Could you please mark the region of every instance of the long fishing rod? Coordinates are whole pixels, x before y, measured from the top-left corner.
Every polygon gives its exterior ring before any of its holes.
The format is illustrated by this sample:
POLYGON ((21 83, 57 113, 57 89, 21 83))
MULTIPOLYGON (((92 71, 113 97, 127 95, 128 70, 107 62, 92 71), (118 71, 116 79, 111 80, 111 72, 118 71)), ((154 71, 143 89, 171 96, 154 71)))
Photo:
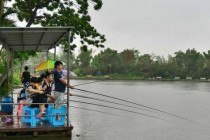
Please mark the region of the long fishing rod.
POLYGON ((78 86, 90 84, 100 82, 105 80, 96 80, 98 81, 94 81, 85 83, 75 85, 73 86, 78 86))
POLYGON ((102 94, 95 92, 90 91, 76 88, 73 89, 77 90, 93 94, 103 96, 109 98, 115 99, 121 101, 122 101, 136 105, 151 109, 156 111, 161 112, 165 114, 167 114, 181 119, 186 120, 190 122, 196 123, 198 123, 194 121, 180 116, 170 113, 166 112, 167 111, 162 111, 162 110, 151 107, 144 105, 133 102, 126 100, 114 97, 107 95, 102 94))
POLYGON ((123 111, 132 113, 141 115, 146 116, 148 117, 157 119, 169 122, 174 123, 174 122, 168 120, 158 117, 146 114, 142 113, 129 110, 119 108, 115 107, 113 107, 105 105, 98 104, 87 102, 74 100, 70 100, 68 101, 74 102, 86 104, 99 106, 109 108, 123 111))
POLYGON ((70 105, 70 107, 79 109, 91 111, 95 112, 100 113, 111 115, 122 117, 127 117, 125 116, 124 116, 112 113, 105 112, 91 109, 80 107, 70 105))
POLYGON ((108 100, 96 98, 85 96, 72 94, 72 96, 83 98, 95 100, 105 102, 114 104, 128 107, 142 110, 150 112, 152 112, 157 113, 155 112, 154 111, 141 108, 132 106, 119 103, 110 101, 108 100))

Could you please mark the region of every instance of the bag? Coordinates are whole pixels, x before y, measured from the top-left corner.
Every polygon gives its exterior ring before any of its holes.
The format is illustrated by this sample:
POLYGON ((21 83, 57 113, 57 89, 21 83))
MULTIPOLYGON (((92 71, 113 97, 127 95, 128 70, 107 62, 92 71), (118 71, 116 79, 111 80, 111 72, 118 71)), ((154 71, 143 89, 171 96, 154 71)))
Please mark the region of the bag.
POLYGON ((20 92, 19 97, 17 97, 17 101, 19 102, 21 100, 25 100, 26 98, 26 90, 24 89, 23 88, 20 92))

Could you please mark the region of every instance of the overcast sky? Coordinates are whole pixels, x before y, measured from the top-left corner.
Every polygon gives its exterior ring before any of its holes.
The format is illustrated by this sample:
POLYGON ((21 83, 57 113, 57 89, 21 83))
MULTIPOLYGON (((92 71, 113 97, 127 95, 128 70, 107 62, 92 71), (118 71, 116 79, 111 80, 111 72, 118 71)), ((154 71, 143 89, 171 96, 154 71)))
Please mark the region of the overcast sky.
POLYGON ((118 50, 119 52, 125 49, 131 49, 133 48, 139 50, 141 55, 146 53, 158 55, 162 55, 166 56, 169 54, 173 55, 175 52, 180 50, 185 51, 189 48, 191 49, 195 48, 197 51, 201 52, 210 50, 210 0, 103 0, 103 6, 101 10, 97 11, 91 10, 92 21, 92 25, 96 27, 99 32, 105 34, 107 39, 106 46, 112 49, 118 50))

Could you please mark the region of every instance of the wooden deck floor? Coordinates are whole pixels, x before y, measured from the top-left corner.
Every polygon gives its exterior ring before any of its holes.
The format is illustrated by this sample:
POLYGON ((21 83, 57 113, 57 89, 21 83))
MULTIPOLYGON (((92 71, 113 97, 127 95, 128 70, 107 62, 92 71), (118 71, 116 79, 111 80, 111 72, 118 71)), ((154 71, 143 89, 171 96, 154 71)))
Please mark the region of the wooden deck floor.
POLYGON ((4 121, 4 117, 1 116, 6 114, 0 113, 0 139, 4 137, 10 137, 31 136, 61 136, 59 135, 65 136, 65 135, 69 137, 70 136, 71 136, 72 131, 73 127, 71 126, 53 126, 51 125, 47 122, 43 122, 35 127, 31 127, 30 125, 26 124, 22 126, 20 124, 20 120, 17 118, 13 118, 13 124, 5 124, 4 121))

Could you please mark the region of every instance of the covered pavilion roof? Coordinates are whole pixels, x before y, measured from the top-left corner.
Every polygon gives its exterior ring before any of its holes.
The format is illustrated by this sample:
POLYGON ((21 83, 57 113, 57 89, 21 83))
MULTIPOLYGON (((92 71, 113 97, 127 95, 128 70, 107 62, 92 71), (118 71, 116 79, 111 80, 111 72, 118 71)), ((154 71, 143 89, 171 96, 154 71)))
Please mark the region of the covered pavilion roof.
POLYGON ((55 47, 61 39, 63 37, 73 28, 71 27, 0 27, 0 44, 4 44, 2 45, 7 48, 12 49, 12 51, 47 51, 50 49, 55 47))

